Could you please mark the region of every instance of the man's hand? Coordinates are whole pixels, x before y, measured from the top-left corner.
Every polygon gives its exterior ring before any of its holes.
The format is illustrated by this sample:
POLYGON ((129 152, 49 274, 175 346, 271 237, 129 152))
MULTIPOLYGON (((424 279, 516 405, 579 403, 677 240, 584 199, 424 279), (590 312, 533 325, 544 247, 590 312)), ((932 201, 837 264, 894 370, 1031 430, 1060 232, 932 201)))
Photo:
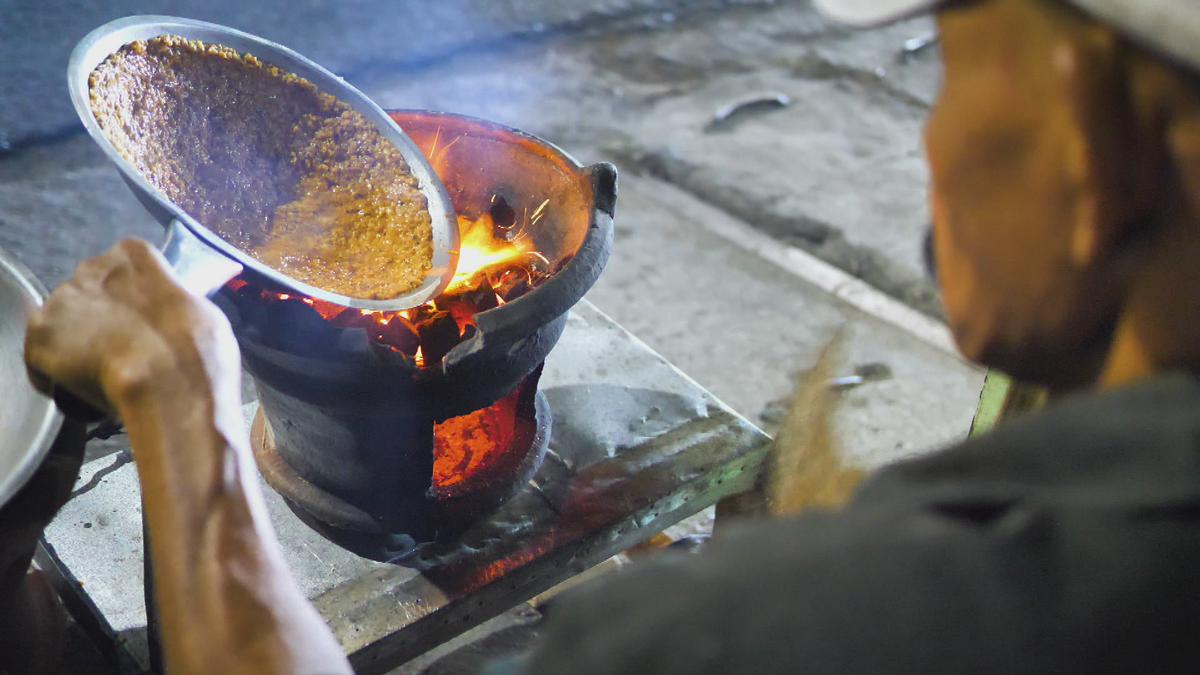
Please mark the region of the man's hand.
POLYGON ((31 317, 25 345, 26 361, 34 369, 100 409, 112 411, 140 389, 163 378, 188 381, 199 389, 212 388, 206 380, 217 373, 237 373, 237 349, 225 318, 210 302, 194 297, 177 284, 160 252, 142 240, 126 239, 102 255, 81 262, 71 279, 54 290, 43 307, 31 317))
POLYGON ((338 643, 292 579, 268 521, 241 412, 238 349, 227 321, 214 305, 189 294, 175 282, 162 255, 143 241, 125 240, 106 253, 81 264, 72 279, 54 291, 41 310, 32 317, 26 341, 28 365, 92 404, 117 412, 124 421, 139 473, 168 671, 178 674, 258 675, 351 672, 338 643))

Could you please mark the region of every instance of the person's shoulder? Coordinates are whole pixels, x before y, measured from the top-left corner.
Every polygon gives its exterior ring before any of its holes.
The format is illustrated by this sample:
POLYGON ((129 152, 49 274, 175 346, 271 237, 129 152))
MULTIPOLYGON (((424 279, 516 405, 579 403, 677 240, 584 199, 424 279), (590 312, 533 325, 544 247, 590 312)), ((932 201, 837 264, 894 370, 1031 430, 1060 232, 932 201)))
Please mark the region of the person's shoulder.
POLYGON ((986 502, 1033 499, 1057 502, 1080 500, 1094 503, 1100 497, 1127 504, 1200 499, 1200 379, 1185 373, 1169 373, 1120 388, 1073 396, 984 434, 927 456, 895 464, 877 473, 859 490, 858 504, 876 504, 975 500, 986 502))
POLYGON ((1165 637, 1157 657, 1200 658, 1179 628, 1200 629, 1200 581, 1189 562, 1200 556, 1199 518, 1180 518, 1178 510, 1146 511, 1149 501, 1197 499, 1200 432, 1200 385, 1187 377, 1165 377, 1128 389, 1078 398, 946 452, 886 469, 847 508, 726 529, 700 557, 667 556, 577 590, 552 606, 541 647, 518 673, 551 673, 789 673, 799 669, 853 673, 896 672, 1028 672, 1057 663, 1085 664, 1089 654, 1117 650, 1131 658, 1145 647, 1136 641, 1106 637, 1107 614, 1091 610, 1099 605, 1141 617, 1165 637), (1063 647, 1031 655, 1026 645, 1049 642, 1063 647))

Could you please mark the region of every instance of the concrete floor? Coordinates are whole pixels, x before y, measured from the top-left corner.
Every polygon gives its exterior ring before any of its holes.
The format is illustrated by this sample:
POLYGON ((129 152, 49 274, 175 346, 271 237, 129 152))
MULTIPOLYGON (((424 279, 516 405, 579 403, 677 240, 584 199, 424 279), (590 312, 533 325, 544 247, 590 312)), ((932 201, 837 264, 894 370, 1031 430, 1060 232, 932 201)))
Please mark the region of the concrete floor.
POLYGON ((931 315, 939 314, 936 295, 921 266, 920 243, 929 221, 924 192, 928 179, 920 144, 921 126, 940 74, 932 49, 900 63, 897 56, 906 39, 929 34, 933 25, 926 19, 911 20, 882 30, 851 32, 830 25, 805 2, 786 2, 767 9, 747 8, 680 20, 657 31, 611 32, 589 39, 551 39, 458 56, 422 70, 380 69, 361 73, 352 80, 385 107, 426 108, 477 115, 538 133, 589 160, 588 152, 602 151, 626 170, 654 174, 790 244, 804 248, 931 315), (718 108, 744 97, 765 92, 787 95, 788 107, 747 112, 719 132, 706 128, 718 108))
POLYGON ((872 467, 947 443, 963 435, 968 428, 981 382, 979 371, 895 327, 848 306, 819 289, 694 225, 691 212, 678 210, 678 201, 665 204, 660 193, 672 189, 652 179, 630 177, 622 184, 621 205, 624 210, 611 264, 588 298, 727 403, 764 427, 772 426, 771 402, 789 395, 795 375, 803 372, 839 328, 847 329, 841 374, 851 375, 867 366, 886 374, 880 379, 844 393, 838 420, 842 446, 858 463, 872 467))

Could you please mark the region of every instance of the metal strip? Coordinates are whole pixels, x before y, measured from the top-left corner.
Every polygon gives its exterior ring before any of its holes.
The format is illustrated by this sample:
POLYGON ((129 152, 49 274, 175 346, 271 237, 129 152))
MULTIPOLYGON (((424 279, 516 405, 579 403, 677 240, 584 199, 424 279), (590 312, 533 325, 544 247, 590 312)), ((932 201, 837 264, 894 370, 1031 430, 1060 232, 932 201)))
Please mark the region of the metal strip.
MULTIPOLYGON (((589 528, 573 541, 552 543, 547 550, 481 583, 479 567, 468 563, 458 570, 440 570, 417 576, 406 570, 383 570, 339 586, 313 600, 349 652, 352 665, 361 675, 381 675, 428 651, 476 625, 498 615, 730 495, 751 489, 771 440, 733 418, 701 420, 678 432, 705 439, 678 458, 681 481, 663 496, 596 529, 589 528), (394 626, 384 634, 377 634, 368 617, 391 617, 394 626)), ((522 559, 523 550, 519 548, 493 559, 499 563, 522 559)), ((556 538, 555 523, 549 523, 543 535, 556 538)))

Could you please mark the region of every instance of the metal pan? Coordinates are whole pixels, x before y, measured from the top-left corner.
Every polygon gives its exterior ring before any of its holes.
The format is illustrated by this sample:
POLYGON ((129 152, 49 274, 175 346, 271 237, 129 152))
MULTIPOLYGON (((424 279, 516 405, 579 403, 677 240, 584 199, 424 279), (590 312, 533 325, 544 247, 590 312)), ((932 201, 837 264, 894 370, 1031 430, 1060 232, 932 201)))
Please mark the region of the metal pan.
POLYGON ((6 251, 0 248, 0 507, 13 497, 33 475, 48 452, 64 420, 53 402, 30 383, 24 360, 24 340, 29 316, 42 302, 46 294, 45 289, 29 270, 6 251))
POLYGON ((334 74, 288 48, 252 35, 215 24, 173 17, 148 15, 129 17, 106 24, 86 35, 72 52, 68 67, 68 86, 75 109, 89 133, 119 170, 142 204, 169 230, 163 251, 185 287, 199 295, 208 295, 245 270, 302 294, 344 306, 377 311, 392 311, 420 305, 439 294, 452 280, 458 257, 458 226, 448 193, 427 160, 399 126, 376 104, 334 74), (149 39, 164 35, 177 35, 187 39, 223 45, 299 75, 364 115, 401 153, 419 183, 433 221, 433 267, 420 286, 403 296, 386 300, 366 300, 336 294, 295 280, 257 261, 203 226, 147 181, 118 152, 101 129, 89 105, 88 78, 92 71, 113 53, 132 41, 149 39))

